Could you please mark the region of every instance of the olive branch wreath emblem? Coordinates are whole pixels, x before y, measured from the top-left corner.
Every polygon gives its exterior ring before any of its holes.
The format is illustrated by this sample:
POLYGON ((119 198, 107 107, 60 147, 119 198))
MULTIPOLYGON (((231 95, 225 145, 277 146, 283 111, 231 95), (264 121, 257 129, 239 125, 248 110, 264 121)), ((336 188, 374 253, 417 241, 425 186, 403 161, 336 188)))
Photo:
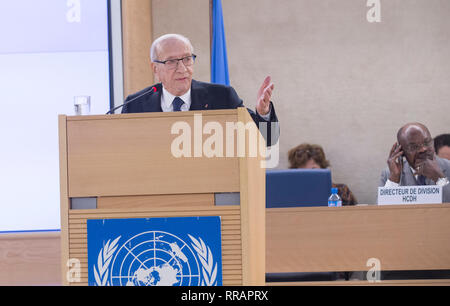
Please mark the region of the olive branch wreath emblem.
MULTIPOLYGON (((211 250, 200 237, 197 239, 188 234, 189 238, 193 241, 191 245, 194 249, 199 260, 202 266, 202 274, 203 278, 200 286, 217 286, 217 261, 214 265, 214 259, 211 250)), ((118 246, 117 244, 121 237, 121 235, 111 242, 111 239, 107 241, 104 247, 99 252, 97 260, 97 264, 94 268, 94 275, 96 286, 111 286, 109 279, 109 269, 113 256, 116 251, 118 246)))
POLYGON ((97 286, 112 286, 108 280, 109 270, 109 266, 111 262, 113 256, 117 248, 117 244, 121 236, 118 236, 114 241, 108 240, 104 247, 100 250, 97 261, 97 270, 94 265, 94 275, 97 286))
POLYGON ((201 286, 216 286, 217 284, 216 280, 217 276, 217 263, 214 265, 213 255, 210 249, 204 242, 200 237, 196 239, 192 236, 188 234, 189 238, 193 241, 192 245, 195 250, 200 261, 202 265, 202 271, 203 277, 202 281, 201 286))

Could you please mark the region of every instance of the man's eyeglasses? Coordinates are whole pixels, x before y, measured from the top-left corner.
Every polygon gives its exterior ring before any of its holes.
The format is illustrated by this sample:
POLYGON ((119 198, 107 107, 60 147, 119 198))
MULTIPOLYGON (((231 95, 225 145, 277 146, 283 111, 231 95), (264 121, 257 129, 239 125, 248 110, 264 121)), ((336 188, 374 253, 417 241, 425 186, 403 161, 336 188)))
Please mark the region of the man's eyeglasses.
POLYGON ((193 65, 197 56, 194 54, 192 54, 192 55, 177 59, 171 59, 163 61, 155 60, 154 61, 154 62, 164 64, 167 69, 176 69, 179 61, 183 61, 182 62, 186 67, 191 66, 193 65))
POLYGON ((425 146, 425 147, 429 148, 432 146, 433 142, 432 138, 431 140, 425 140, 425 142, 421 144, 410 144, 405 147, 405 151, 410 152, 416 152, 420 150, 421 148, 425 146))

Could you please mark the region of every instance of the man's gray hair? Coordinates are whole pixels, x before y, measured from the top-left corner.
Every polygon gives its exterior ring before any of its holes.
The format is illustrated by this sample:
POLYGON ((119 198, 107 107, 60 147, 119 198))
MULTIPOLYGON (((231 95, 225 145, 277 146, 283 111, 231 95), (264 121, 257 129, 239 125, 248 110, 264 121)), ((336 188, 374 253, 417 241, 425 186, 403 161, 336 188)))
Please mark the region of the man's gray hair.
POLYGON ((187 44, 190 48, 192 54, 194 51, 194 49, 189 39, 186 37, 182 35, 178 34, 166 34, 161 36, 155 40, 154 41, 151 46, 150 53, 150 58, 153 63, 156 60, 158 60, 160 46, 162 42, 167 40, 174 39, 182 41, 187 44))

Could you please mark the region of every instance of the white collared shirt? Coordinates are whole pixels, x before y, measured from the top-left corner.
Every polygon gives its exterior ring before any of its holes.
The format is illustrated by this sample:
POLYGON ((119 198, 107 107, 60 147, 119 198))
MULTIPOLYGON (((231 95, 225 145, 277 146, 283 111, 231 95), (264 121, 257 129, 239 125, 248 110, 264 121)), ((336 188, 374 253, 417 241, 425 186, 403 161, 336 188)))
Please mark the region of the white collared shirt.
MULTIPOLYGON (((175 96, 170 93, 163 87, 161 98, 161 107, 164 113, 165 112, 172 112, 173 110, 173 105, 172 103, 176 96, 175 96)), ((184 103, 181 107, 181 111, 187 111, 190 109, 191 101, 191 89, 190 89, 183 95, 178 97, 182 99, 184 103)))

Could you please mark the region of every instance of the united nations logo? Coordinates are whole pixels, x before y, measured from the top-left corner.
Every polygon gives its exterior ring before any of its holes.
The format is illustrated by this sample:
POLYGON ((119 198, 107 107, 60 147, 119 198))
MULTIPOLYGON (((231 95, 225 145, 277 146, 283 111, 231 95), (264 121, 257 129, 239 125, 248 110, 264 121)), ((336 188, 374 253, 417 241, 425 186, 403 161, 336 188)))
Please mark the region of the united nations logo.
POLYGON ((184 235, 177 235, 171 232, 160 230, 152 230, 138 233, 126 238, 121 235, 106 241, 96 255, 97 259, 94 265, 90 265, 94 278, 94 285, 101 286, 218 286, 218 274, 221 264, 215 257, 213 252, 202 237, 198 235, 195 237, 188 233, 184 235))

